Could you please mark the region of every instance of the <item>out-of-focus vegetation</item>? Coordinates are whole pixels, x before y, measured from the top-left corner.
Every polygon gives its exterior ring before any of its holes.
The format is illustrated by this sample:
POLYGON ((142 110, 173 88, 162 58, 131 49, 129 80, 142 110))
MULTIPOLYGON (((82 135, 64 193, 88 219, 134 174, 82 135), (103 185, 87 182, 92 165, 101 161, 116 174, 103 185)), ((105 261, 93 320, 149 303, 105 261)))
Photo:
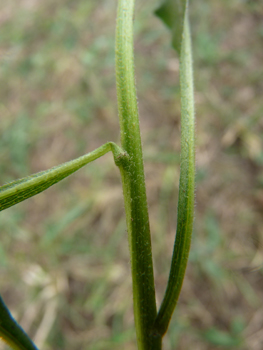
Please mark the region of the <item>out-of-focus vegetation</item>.
MULTIPOLYGON (((165 340, 164 350, 205 350, 228 349, 261 350, 263 343, 263 275, 260 266, 263 262, 263 99, 263 9, 260 0, 199 1, 190 2, 195 73, 197 136, 197 165, 196 216, 190 260, 179 303, 165 340)), ((109 154, 47 191, 0 214, 0 292, 17 319, 41 349, 90 349, 94 350, 121 349, 136 350, 128 248, 120 176, 109 154)), ((50 167, 88 152, 107 141, 118 141, 119 134, 114 73, 114 45, 116 0, 70 0, 66 1, 2 0, 0 4, 1 35, 0 40, 0 184, 50 167)), ((158 300, 161 300, 167 280, 175 232, 180 143, 180 102, 178 82, 178 58, 171 48, 168 31, 152 14, 159 1, 138 0, 135 21, 135 61, 152 235, 155 273, 158 300)))

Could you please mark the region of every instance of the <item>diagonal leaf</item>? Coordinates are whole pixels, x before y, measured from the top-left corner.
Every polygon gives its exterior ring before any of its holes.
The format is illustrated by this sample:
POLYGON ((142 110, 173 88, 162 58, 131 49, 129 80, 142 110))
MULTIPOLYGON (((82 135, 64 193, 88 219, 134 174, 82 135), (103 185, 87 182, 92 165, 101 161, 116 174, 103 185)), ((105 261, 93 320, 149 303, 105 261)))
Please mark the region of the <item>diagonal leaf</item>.
POLYGON ((38 350, 35 345, 28 336, 14 319, 10 313, 2 298, 0 297, 0 337, 9 345, 16 350, 38 350))
POLYGON ((156 16, 160 18, 167 26, 171 30, 172 38, 172 43, 173 49, 174 47, 180 56, 183 31, 184 18, 187 5, 187 0, 165 0, 163 4, 155 11, 156 16))
POLYGON ((62 164, 52 168, 12 182, 4 185, 0 187, 0 211, 8 208, 45 190, 56 183, 57 183, 87 164, 100 157, 111 150, 113 153, 116 165, 121 165, 121 159, 123 155, 125 155, 121 148, 112 142, 110 142, 83 156, 71 161, 62 164))

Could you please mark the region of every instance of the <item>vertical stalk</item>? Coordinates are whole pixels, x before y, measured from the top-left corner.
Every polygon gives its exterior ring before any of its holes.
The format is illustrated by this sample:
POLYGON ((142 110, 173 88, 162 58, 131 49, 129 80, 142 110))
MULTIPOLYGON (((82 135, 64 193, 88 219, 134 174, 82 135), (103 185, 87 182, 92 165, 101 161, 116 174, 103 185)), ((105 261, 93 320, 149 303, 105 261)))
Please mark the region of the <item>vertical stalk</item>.
POLYGON ((162 335, 166 332, 180 293, 186 268, 189 253, 193 226, 194 208, 195 172, 195 147, 194 124, 194 101, 193 78, 193 74, 190 31, 188 16, 188 10, 186 9, 185 14, 183 36, 180 57, 180 79, 181 101, 181 154, 180 177, 178 206, 176 239, 173 253, 169 278, 164 298, 157 316, 155 327, 156 332, 162 335))
POLYGON ((157 314, 156 310, 155 293, 153 271, 150 233, 145 183, 139 122, 134 73, 133 44, 133 22, 134 0, 119 0, 117 17, 116 38, 116 74, 119 120, 120 120, 121 138, 122 147, 129 157, 129 162, 124 166, 120 167, 122 179, 130 251, 133 288, 133 296, 135 323, 138 346, 139 350, 157 350, 161 349, 161 337, 155 337, 153 334, 153 324, 157 314))

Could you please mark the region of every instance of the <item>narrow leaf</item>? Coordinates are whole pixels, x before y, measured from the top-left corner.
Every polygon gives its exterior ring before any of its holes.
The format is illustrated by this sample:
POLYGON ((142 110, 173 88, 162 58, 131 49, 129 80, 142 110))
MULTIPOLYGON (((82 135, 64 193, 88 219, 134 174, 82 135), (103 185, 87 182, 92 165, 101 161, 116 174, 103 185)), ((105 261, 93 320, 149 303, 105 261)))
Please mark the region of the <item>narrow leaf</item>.
POLYGON ((172 38, 172 45, 180 56, 183 30, 184 18, 187 4, 187 0, 165 0, 163 4, 154 12, 167 26, 171 30, 172 38))
POLYGON ((169 278, 164 298, 157 316, 155 323, 155 328, 156 332, 162 335, 166 332, 173 312, 178 300, 184 277, 187 264, 190 247, 193 226, 194 208, 195 172, 195 141, 194 118, 194 103, 193 74, 191 44, 190 31, 188 18, 186 10, 184 25, 184 30, 180 60, 180 79, 181 101, 181 150, 179 194, 177 216, 177 225, 176 236, 169 278))
POLYGON ((124 153, 119 146, 111 142, 110 142, 83 156, 71 161, 62 164, 52 168, 12 182, 4 185, 0 187, 0 211, 4 210, 37 194, 43 191, 62 180, 87 164, 100 157, 111 150, 113 153, 116 165, 120 166, 124 153))
POLYGON ((0 296, 0 337, 9 345, 16 350, 38 350, 32 341, 12 316, 4 302, 0 296))

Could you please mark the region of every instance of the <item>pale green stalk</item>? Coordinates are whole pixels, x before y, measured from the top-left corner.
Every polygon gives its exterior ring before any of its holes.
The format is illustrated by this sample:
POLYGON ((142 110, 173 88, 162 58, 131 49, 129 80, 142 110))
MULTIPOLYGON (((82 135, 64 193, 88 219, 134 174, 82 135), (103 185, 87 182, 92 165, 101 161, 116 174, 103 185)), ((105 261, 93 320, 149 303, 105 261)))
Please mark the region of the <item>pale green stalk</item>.
POLYGON ((191 41, 188 16, 188 11, 186 10, 184 23, 184 27, 180 59, 180 77, 181 99, 181 156, 180 177, 176 237, 168 284, 163 301, 160 308, 155 324, 155 330, 163 336, 167 330, 169 323, 180 293, 184 277, 189 253, 193 226, 194 208, 195 172, 195 147, 194 124, 194 101, 193 78, 192 58, 191 47, 191 41))
POLYGON ((119 119, 120 119, 121 139, 122 147, 129 157, 128 165, 121 168, 124 198, 130 250, 132 278, 133 282, 133 296, 135 323, 138 346, 139 350, 157 350, 161 349, 161 337, 156 337, 153 333, 153 325, 156 314, 156 308, 150 234, 148 213, 145 184, 142 152, 134 74, 133 43, 133 22, 134 0, 119 0, 117 17, 116 40, 116 73, 119 119))

